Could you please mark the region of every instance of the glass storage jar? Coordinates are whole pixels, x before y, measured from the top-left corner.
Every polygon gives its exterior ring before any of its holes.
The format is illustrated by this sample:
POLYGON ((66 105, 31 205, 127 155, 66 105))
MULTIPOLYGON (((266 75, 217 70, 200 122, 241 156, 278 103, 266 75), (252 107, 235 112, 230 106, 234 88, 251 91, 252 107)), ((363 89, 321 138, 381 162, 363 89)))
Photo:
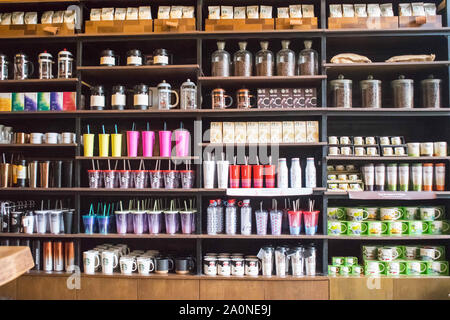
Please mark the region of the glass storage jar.
POLYGON ((407 79, 401 74, 398 79, 391 81, 391 86, 393 89, 393 108, 414 108, 414 81, 411 79, 407 79))
POLYGON ((307 40, 303 42, 305 47, 299 54, 298 63, 298 75, 318 75, 318 53, 312 47, 312 41, 307 40))
POLYGON ((368 75, 367 80, 360 81, 361 93, 361 108, 382 108, 382 89, 381 84, 383 83, 379 80, 374 80, 372 75, 368 75))
POLYGON ((110 49, 106 49, 101 52, 100 61, 100 66, 114 66, 119 63, 116 60, 116 56, 114 51, 110 49))
POLYGON ((233 57, 234 72, 234 76, 243 76, 248 77, 252 75, 252 62, 253 58, 251 53, 250 52, 246 50, 247 44, 247 42, 243 41, 238 43, 239 45, 240 50, 236 52, 235 53, 233 57))
POLYGON ((274 55, 272 51, 268 50, 268 41, 262 41, 260 42, 261 50, 257 52, 255 58, 256 72, 256 76, 273 76, 274 66, 274 55))
POLYGON ((117 85, 112 87, 111 98, 111 103, 112 109, 117 110, 124 110, 126 106, 126 99, 125 86, 121 85, 117 85))
POLYGON ((127 66, 141 66, 143 60, 141 51, 137 49, 132 49, 134 50, 129 50, 127 53, 127 66))
POLYGON ((282 42, 281 40, 282 49, 278 52, 276 57, 277 65, 277 75, 280 76, 294 76, 295 74, 295 52, 289 49, 290 41, 288 40, 283 40, 282 42))
POLYGON ((148 109, 149 103, 149 95, 148 86, 144 84, 139 84, 134 86, 133 105, 134 109, 139 109, 144 110, 148 109))
POLYGON ((91 110, 103 110, 105 107, 105 94, 103 86, 99 85, 100 86, 95 86, 91 87, 90 106, 91 110))
POLYGON ((182 84, 180 88, 180 109, 188 110, 191 109, 197 109, 197 87, 190 79, 186 79, 188 80, 182 84))
POLYGON ((433 75, 431 75, 426 79, 421 81, 422 108, 441 108, 441 85, 442 79, 435 79, 433 75))
POLYGON ((332 107, 341 108, 352 108, 352 80, 344 79, 344 75, 338 75, 338 79, 330 81, 330 86, 332 97, 332 107))
POLYGON ((225 41, 218 41, 217 46, 218 50, 213 53, 211 57, 211 64, 212 76, 225 77, 231 76, 230 75, 231 61, 231 57, 229 53, 224 50, 225 46, 225 41))
POLYGON ((155 49, 153 53, 153 64, 156 65, 168 65, 170 62, 170 56, 169 52, 165 49, 155 49))

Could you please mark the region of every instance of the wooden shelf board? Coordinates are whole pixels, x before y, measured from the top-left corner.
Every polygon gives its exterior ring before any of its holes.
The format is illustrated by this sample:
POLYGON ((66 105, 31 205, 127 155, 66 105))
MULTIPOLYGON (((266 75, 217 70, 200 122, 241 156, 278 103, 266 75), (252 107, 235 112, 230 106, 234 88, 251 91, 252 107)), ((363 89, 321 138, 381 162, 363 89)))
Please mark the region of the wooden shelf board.
POLYGON ((80 160, 196 160, 200 158, 197 156, 193 156, 179 157, 175 156, 171 157, 159 157, 161 156, 145 157, 141 156, 133 157, 121 156, 123 157, 104 157, 96 156, 92 157, 76 156, 75 159, 80 160))
POLYGON ((70 148, 77 147, 77 144, 49 144, 45 143, 41 144, 32 144, 26 143, 28 144, 0 144, 0 148, 58 148, 63 147, 65 148, 72 147, 70 148))

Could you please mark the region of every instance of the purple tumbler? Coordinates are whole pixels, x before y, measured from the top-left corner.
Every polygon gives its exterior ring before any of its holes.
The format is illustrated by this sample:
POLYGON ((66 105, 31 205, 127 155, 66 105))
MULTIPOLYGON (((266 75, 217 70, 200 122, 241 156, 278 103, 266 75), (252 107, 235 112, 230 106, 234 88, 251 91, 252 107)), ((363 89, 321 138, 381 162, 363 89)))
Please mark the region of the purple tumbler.
POLYGON ((92 215, 84 215, 83 218, 83 223, 86 235, 87 234, 93 234, 94 232, 94 216, 92 215))
POLYGON ((194 218, 194 213, 191 211, 180 211, 180 213, 182 232, 184 234, 191 234, 193 233, 192 228, 192 226, 194 218))
POLYGON ((179 187, 179 179, 177 179, 178 172, 175 170, 164 170, 163 172, 165 189, 174 189, 179 187))
POLYGON ((138 146, 139 142, 139 131, 127 131, 127 145, 128 157, 136 157, 137 155, 138 146))
POLYGON ((119 184, 121 189, 126 189, 131 188, 131 184, 132 180, 131 170, 119 170, 119 184))
POLYGON ((282 221, 283 214, 281 210, 271 210, 270 212, 271 230, 271 234, 274 235, 281 235, 282 221))
POLYGON ((160 211, 147 211, 148 227, 150 235, 151 234, 159 234, 161 231, 161 224, 162 212, 160 211))
POLYGON ((147 175, 145 170, 133 170, 132 173, 133 178, 134 182, 134 185, 136 189, 144 189, 146 186, 147 175))
POLYGON ((170 131, 159 131, 160 154, 161 157, 170 157, 171 155, 171 146, 172 132, 170 131))
POLYGON ((110 223, 110 217, 108 216, 97 216, 98 225, 99 233, 102 234, 108 234, 109 227, 110 223))
POLYGON ((257 210, 255 211, 256 223, 257 235, 267 235, 267 228, 268 216, 268 212, 265 210, 257 210))
POLYGON ((107 188, 111 189, 115 187, 115 183, 116 179, 115 177, 116 175, 116 171, 114 170, 104 170, 103 172, 104 184, 105 188, 107 188))
POLYGON ((160 170, 149 170, 148 173, 149 173, 150 187, 153 189, 159 189, 163 187, 164 183, 163 172, 160 170))
POLYGON ((127 220, 128 212, 126 211, 115 211, 116 221, 116 225, 117 233, 120 234, 126 234, 127 232, 127 220))
POLYGON ((133 215, 134 211, 129 211, 127 215, 127 233, 133 233, 134 231, 134 226, 133 215))
POLYGON ((101 188, 101 173, 103 173, 99 170, 88 170, 89 188, 101 188))
POLYGON ((165 211, 164 213, 165 219, 166 234, 175 234, 177 230, 177 224, 178 212, 176 211, 165 211))
POLYGON ((179 173, 180 173, 181 187, 184 189, 191 189, 194 187, 195 177, 195 171, 193 170, 180 170, 179 173))
POLYGON ((144 231, 144 221, 145 211, 133 211, 132 215, 133 219, 133 226, 134 234, 142 234, 144 231))

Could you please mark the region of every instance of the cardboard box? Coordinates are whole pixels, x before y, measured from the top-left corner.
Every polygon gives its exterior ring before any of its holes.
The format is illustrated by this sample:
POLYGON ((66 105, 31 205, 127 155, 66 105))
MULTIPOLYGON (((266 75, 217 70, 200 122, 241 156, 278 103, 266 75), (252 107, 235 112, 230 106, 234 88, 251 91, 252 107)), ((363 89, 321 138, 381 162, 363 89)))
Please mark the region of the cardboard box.
POLYGON ((269 89, 269 104, 270 108, 282 108, 282 107, 281 100, 282 102, 281 93, 281 89, 275 88, 271 88, 273 89, 269 89))
POLYGON ((49 92, 38 92, 38 111, 49 111, 50 109, 51 93, 49 92))
POLYGON ((293 108, 293 97, 292 95, 293 89, 285 88, 284 89, 280 89, 281 103, 282 108, 293 108))
POLYGON ((270 108, 270 104, 269 89, 261 88, 263 89, 257 89, 257 106, 259 109, 263 109, 270 108))
POLYGON ((259 123, 257 122, 248 122, 246 123, 247 129, 247 143, 258 143, 259 139, 259 123))
POLYGON ((319 125, 318 121, 307 121, 307 125, 306 123, 307 129, 307 142, 319 142, 319 125))
POLYGON ((292 121, 283 121, 282 125, 283 127, 283 143, 294 143, 295 139, 294 134, 295 136, 294 126, 294 122, 292 121))
POLYGON ((210 127, 210 143, 222 143, 222 132, 223 134, 222 126, 222 122, 211 122, 210 127))
POLYGON ((307 142, 307 133, 306 122, 304 121, 295 121, 294 124, 294 129, 295 133, 294 142, 298 143, 301 142, 307 142))
POLYGON ((12 94, 10 93, 0 93, 0 111, 11 111, 12 109, 12 94))
POLYGON ((273 143, 279 143, 283 142, 283 131, 282 122, 271 122, 271 130, 270 135, 271 133, 271 138, 270 142, 273 143))
POLYGON ((270 143, 271 139, 271 122, 259 122, 258 125, 258 142, 261 143, 270 143))
POLYGON ((293 107, 296 108, 310 108, 317 107, 317 92, 316 88, 295 88, 297 89, 293 89, 292 93, 293 99, 293 107))
POLYGON ((51 92, 50 97, 50 109, 54 111, 62 111, 63 109, 63 92, 51 92))
POLYGON ((234 127, 235 123, 233 122, 223 122, 223 143, 235 143, 235 138, 234 131, 235 131, 234 127))
POLYGON ((25 111, 37 111, 38 101, 37 96, 37 92, 28 92, 24 93, 25 106, 25 111))
POLYGON ((246 143, 247 139, 247 126, 246 122, 236 122, 235 125, 235 134, 234 132, 235 138, 235 142, 238 143, 246 143))
POLYGON ((74 111, 77 109, 76 102, 76 92, 63 92, 63 110, 66 111, 74 111))
POLYGON ((18 93, 12 93, 12 111, 24 111, 25 109, 25 99, 23 91, 18 93))

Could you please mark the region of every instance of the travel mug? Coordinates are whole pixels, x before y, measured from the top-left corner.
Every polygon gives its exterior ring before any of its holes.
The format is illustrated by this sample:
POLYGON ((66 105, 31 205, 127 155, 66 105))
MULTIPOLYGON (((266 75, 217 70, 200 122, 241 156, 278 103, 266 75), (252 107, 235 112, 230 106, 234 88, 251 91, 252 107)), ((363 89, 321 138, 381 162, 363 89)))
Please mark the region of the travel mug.
POLYGON ((195 171, 193 170, 181 170, 179 171, 181 178, 181 187, 184 189, 191 189, 194 187, 195 177, 195 171))
POLYGON ((161 232, 162 218, 162 212, 160 211, 147 211, 147 216, 149 233, 152 234, 158 234, 161 232))
POLYGON ((305 228, 305 234, 308 235, 315 235, 317 231, 319 212, 320 211, 311 211, 313 212, 307 211, 303 211, 304 222, 305 228))
POLYGON ((158 189, 163 188, 164 184, 164 179, 162 170, 148 170, 150 182, 150 187, 153 189, 158 189))
POLYGON ((231 165, 229 166, 230 174, 230 188, 239 188, 240 184, 240 165, 231 165))
POLYGON ((192 221, 194 217, 194 213, 191 211, 180 211, 181 225, 183 235, 184 234, 190 234, 193 232, 192 229, 192 221))
POLYGON ((94 139, 95 135, 93 134, 83 134, 84 153, 84 156, 87 157, 93 157, 94 143, 94 139))
POLYGON ((155 141, 155 132, 153 131, 142 131, 142 142, 143 156, 146 157, 152 157, 153 155, 153 149, 155 141))
POLYGON ((265 187, 268 188, 275 188, 275 174, 276 166, 274 165, 265 165, 264 167, 265 183, 265 187))
POLYGON ((207 189, 212 189, 214 188, 215 168, 215 161, 210 160, 206 160, 204 161, 203 162, 203 170, 204 184, 204 188, 207 189))
POLYGON ((126 211, 115 211, 116 223, 117 234, 126 234, 127 232, 127 218, 128 212, 126 211))
POLYGON ((61 188, 62 182, 62 161, 52 161, 51 164, 51 178, 52 176, 51 182, 52 180, 51 187, 54 188, 61 188))
POLYGON ((88 170, 89 188, 99 188, 101 187, 101 183, 102 171, 100 170, 88 170))
POLYGON ((257 235, 267 235, 267 228, 268 216, 268 212, 265 210, 257 210, 255 211, 256 223, 257 235))
POLYGON ((171 155, 171 146, 172 132, 170 131, 159 131, 160 152, 160 156, 163 157, 170 157, 171 155))
POLYGON ((74 211, 73 209, 68 209, 70 210, 64 210, 63 212, 64 226, 64 230, 66 234, 72 234, 72 227, 74 211))
POLYGON ((241 180, 242 188, 251 188, 252 184, 251 185, 252 170, 252 166, 250 165, 242 165, 240 166, 241 174, 241 180))
POLYGON ((218 160, 217 163, 217 170, 218 184, 218 188, 220 189, 224 189, 228 188, 228 177, 229 165, 229 161, 222 160, 218 160))
POLYGON ((1 188, 5 188, 9 186, 10 174, 9 176, 10 168, 10 164, 6 163, 0 163, 0 186, 1 188))
POLYGON ((119 185, 121 189, 126 189, 131 188, 131 182, 132 178, 131 174, 131 170, 120 170, 118 171, 120 179, 119 181, 119 185))
POLYGON ((115 187, 115 185, 116 177, 115 179, 116 171, 114 170, 103 170, 103 174, 104 186, 106 188, 111 189, 115 187))
POLYGON ((38 161, 30 161, 28 165, 28 169, 29 185, 30 188, 37 188, 38 186, 38 161))
POLYGON ((290 211, 288 212, 289 218, 289 231, 291 235, 299 235, 301 231, 302 215, 302 211, 290 211))
POLYGON ((109 155, 109 139, 110 135, 108 134, 100 134, 98 135, 99 141, 99 156, 102 157, 108 157, 109 155))
POLYGON ((72 182, 73 172, 73 161, 63 161, 62 166, 62 187, 65 188, 71 188, 73 184, 72 182))
POLYGON ((177 226, 178 212, 176 211, 165 211, 164 213, 165 219, 166 234, 175 234, 177 231, 177 226))
POLYGON ((121 154, 122 148, 122 134, 111 134, 112 153, 112 157, 120 157, 123 155, 121 154))
POLYGON ((176 156, 179 157, 185 157, 189 155, 190 137, 190 132, 187 130, 181 130, 181 129, 175 131, 176 151, 176 156))
POLYGON ((137 155, 138 146, 139 140, 139 131, 127 131, 127 145, 128 157, 136 157, 137 155))
POLYGON ((263 188, 264 167, 263 165, 253 165, 253 187, 256 188, 263 188))
POLYGON ((274 235, 281 235, 282 223, 282 216, 283 214, 281 210, 271 210, 270 212, 271 230, 271 234, 274 235))
POLYGON ((50 161, 39 162, 40 172, 40 187, 43 188, 49 188, 49 177, 50 161))

